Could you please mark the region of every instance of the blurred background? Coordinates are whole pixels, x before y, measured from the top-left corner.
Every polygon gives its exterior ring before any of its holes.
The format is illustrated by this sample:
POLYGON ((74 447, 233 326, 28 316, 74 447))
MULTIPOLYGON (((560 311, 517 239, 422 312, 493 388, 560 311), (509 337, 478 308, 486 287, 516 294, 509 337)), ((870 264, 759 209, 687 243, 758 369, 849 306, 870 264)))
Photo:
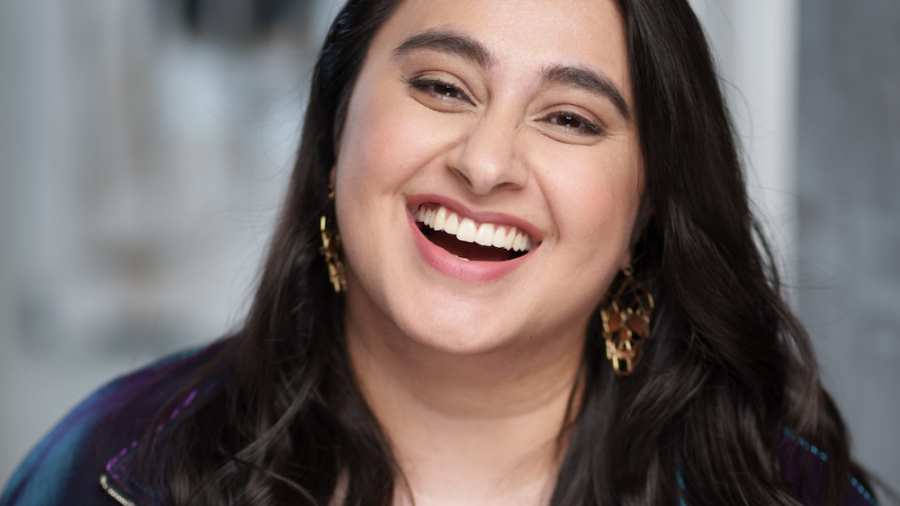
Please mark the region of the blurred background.
MULTIPOLYGON (((265 247, 286 187, 298 138, 311 64, 339 0, 0 0, 0 484, 5 483, 24 454, 78 401, 111 378, 175 350, 210 341, 238 325, 247 308, 265 247)), ((836 398, 854 437, 854 456, 892 485, 900 485, 900 271, 900 2, 885 0, 691 0, 712 42, 745 153, 750 193, 788 283, 787 295, 812 334, 826 384, 836 398)))

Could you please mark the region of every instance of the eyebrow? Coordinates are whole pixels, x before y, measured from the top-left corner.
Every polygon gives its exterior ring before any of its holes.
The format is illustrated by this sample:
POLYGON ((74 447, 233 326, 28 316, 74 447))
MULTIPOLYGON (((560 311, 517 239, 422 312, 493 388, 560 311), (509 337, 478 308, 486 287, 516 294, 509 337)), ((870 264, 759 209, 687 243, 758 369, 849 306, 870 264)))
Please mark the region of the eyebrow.
POLYGON ((474 63, 485 69, 490 68, 493 64, 493 59, 488 50, 479 42, 469 37, 445 30, 430 30, 423 33, 409 37, 394 50, 394 56, 402 56, 418 49, 431 49, 457 56, 474 63))
POLYGON ((621 114, 627 119, 631 119, 630 108, 620 92, 609 78, 583 68, 564 66, 554 66, 544 71, 543 76, 544 81, 557 84, 567 85, 605 96, 612 101, 621 114))
MULTIPOLYGON (((448 30, 435 29, 411 36, 403 41, 393 52, 396 58, 420 49, 430 49, 456 56, 474 63, 486 70, 494 64, 494 59, 486 47, 479 42, 467 36, 448 30)), ((629 106, 611 79, 588 69, 577 67, 559 65, 543 70, 542 81, 576 88, 604 96, 613 102, 619 112, 628 120, 632 118, 629 106)))

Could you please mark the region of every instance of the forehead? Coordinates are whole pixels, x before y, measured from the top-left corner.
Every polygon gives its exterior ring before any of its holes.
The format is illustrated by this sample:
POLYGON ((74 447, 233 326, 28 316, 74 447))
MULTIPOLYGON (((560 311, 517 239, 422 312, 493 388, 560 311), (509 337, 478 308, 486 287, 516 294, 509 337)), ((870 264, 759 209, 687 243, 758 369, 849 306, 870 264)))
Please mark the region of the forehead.
POLYGON ((629 91, 627 49, 623 22, 615 0, 405 0, 381 29, 373 42, 373 47, 381 45, 383 50, 392 51, 407 38, 429 30, 449 30, 473 38, 486 48, 492 57, 495 72, 527 71, 559 65, 574 65, 596 68, 607 75, 627 93, 629 91))

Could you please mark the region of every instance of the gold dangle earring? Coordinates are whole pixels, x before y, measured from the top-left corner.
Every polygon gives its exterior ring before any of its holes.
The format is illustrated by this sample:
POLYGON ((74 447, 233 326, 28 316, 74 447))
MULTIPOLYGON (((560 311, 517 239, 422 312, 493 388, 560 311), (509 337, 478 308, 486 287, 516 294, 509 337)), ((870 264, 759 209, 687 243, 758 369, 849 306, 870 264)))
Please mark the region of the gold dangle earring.
POLYGON ((610 361, 616 374, 622 376, 630 376, 641 357, 641 351, 644 341, 649 337, 650 321, 654 305, 652 294, 638 281, 634 279, 632 269, 630 265, 621 272, 605 297, 600 310, 604 338, 606 342, 606 356, 610 361))
POLYGON ((323 256, 328 267, 329 278, 335 292, 339 294, 346 291, 346 281, 343 264, 340 258, 339 250, 341 242, 340 234, 337 231, 335 223, 329 223, 328 216, 330 210, 333 211, 335 200, 335 192, 332 185, 328 196, 329 200, 328 209, 321 215, 320 220, 321 245, 320 251, 323 256))

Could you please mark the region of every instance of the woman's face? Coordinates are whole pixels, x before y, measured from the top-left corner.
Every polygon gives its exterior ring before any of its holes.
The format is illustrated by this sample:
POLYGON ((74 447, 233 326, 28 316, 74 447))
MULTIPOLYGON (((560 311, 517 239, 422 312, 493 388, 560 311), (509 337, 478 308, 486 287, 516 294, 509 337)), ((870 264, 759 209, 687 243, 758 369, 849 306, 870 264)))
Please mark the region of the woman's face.
POLYGON ((478 353, 532 340, 582 336, 589 318, 618 269, 629 264, 629 242, 636 221, 644 182, 631 94, 624 27, 613 0, 406 0, 375 36, 352 93, 334 174, 339 224, 348 279, 347 316, 366 328, 400 332, 420 343, 455 353, 478 353))

